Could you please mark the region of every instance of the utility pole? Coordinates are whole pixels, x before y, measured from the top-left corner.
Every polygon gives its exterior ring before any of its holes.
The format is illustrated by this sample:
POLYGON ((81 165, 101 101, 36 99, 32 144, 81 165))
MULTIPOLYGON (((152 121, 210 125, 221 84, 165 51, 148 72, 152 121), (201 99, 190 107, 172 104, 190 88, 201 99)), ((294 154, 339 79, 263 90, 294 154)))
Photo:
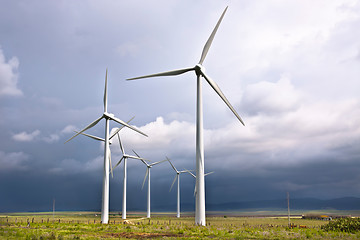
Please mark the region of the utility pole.
POLYGON ((291 228, 290 217, 290 202, 289 204, 290 201, 289 192, 287 192, 287 199, 288 213, 288 220, 289 228, 291 228))
POLYGON ((53 217, 54 219, 55 211, 55 198, 53 198, 53 217))

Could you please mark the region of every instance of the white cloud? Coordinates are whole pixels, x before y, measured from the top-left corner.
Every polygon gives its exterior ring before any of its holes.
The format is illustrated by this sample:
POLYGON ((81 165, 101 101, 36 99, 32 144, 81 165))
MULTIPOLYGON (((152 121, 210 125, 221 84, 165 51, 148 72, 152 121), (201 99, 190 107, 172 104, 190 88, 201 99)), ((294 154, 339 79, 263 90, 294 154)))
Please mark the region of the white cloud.
POLYGON ((25 142, 29 142, 35 140, 40 134, 40 130, 36 130, 31 133, 28 133, 24 131, 25 132, 21 132, 12 136, 12 138, 16 141, 25 142))
MULTIPOLYGON (((194 124, 184 121, 178 121, 174 120, 169 123, 165 123, 163 117, 159 117, 153 122, 151 122, 139 128, 142 132, 146 133, 149 137, 145 137, 131 130, 124 128, 120 133, 122 141, 125 147, 129 146, 128 152, 133 148, 136 150, 145 152, 152 155, 161 154, 156 157, 163 158, 167 154, 171 153, 176 154, 182 153, 185 155, 184 149, 188 149, 193 147, 195 143, 195 128, 194 124)), ((113 138, 113 153, 119 153, 120 151, 117 138, 113 138)), ((127 151, 126 147, 124 151, 127 151)), ((112 132, 116 129, 115 127, 112 132)))
MULTIPOLYGON (((234 167, 256 170, 260 166, 266 167, 278 164, 284 166, 302 164, 318 159, 317 161, 342 161, 347 154, 340 150, 345 146, 351 151, 356 151, 356 145, 359 141, 360 129, 360 103, 355 99, 335 103, 331 102, 305 102, 299 107, 291 107, 297 104, 282 105, 273 111, 283 110, 280 118, 278 114, 271 114, 270 109, 264 109, 270 114, 263 114, 247 116, 244 127, 234 119, 231 123, 216 129, 204 129, 205 153, 207 159, 221 159, 222 163, 221 168, 229 168, 234 163, 234 167)), ((122 140, 126 151, 130 152, 132 148, 143 153, 143 157, 149 156, 159 159, 166 155, 170 157, 187 158, 195 155, 195 123, 174 121, 166 123, 162 117, 158 117, 155 121, 144 126, 139 129, 148 134, 149 138, 144 137, 127 129, 121 132, 122 140)), ((292 89, 287 80, 278 84, 269 84, 275 89, 292 89)), ((113 154, 119 154, 118 142, 114 139, 112 147, 113 154)), ((265 99, 270 96, 267 91, 259 91, 258 99, 265 99)), ((278 100, 277 97, 282 94, 275 94, 275 99, 268 101, 272 103, 286 101, 286 98, 278 100)), ((212 169, 217 167, 214 161, 210 161, 212 169)), ((296 92, 294 89, 289 92, 296 92)))
POLYGON ((46 142, 47 143, 51 143, 58 142, 60 139, 64 134, 73 133, 76 128, 72 125, 68 125, 60 131, 60 134, 57 130, 55 133, 48 134, 50 135, 46 136, 45 137, 43 133, 42 135, 40 130, 36 130, 32 132, 28 133, 25 131, 15 134, 12 137, 13 140, 21 142, 29 142, 37 140, 46 142))
POLYGON ((301 95, 300 91, 296 90, 292 84, 288 76, 283 75, 279 81, 275 83, 262 81, 257 83, 248 85, 246 88, 242 98, 241 104, 243 109, 246 109, 248 113, 253 114, 263 113, 264 114, 270 114, 286 112, 294 110, 300 106, 300 99, 301 95))
POLYGON ((66 134, 70 133, 74 133, 74 132, 77 128, 73 125, 67 125, 61 132, 61 133, 66 134))
POLYGON ((27 167, 26 163, 29 157, 28 155, 22 152, 16 152, 6 153, 2 151, 0 151, 0 173, 1 171, 18 170, 24 170, 28 169, 28 165, 27 167))
POLYGON ((43 138, 44 141, 48 143, 50 143, 57 142, 60 138, 61 137, 57 134, 51 134, 50 136, 46 137, 43 138))
POLYGON ((0 96, 19 96, 23 95, 22 91, 17 87, 18 78, 18 74, 17 71, 19 64, 19 60, 15 57, 11 58, 7 63, 3 52, 0 46, 0 96))

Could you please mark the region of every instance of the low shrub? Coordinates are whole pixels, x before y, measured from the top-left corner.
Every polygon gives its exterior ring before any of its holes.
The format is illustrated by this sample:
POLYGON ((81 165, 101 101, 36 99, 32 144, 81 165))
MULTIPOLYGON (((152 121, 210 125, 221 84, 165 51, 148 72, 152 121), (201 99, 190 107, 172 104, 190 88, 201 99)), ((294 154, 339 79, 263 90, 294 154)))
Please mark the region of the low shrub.
POLYGON ((322 226, 321 228, 326 231, 336 231, 341 232, 354 233, 358 231, 360 231, 360 218, 341 218, 329 222, 328 224, 322 226))

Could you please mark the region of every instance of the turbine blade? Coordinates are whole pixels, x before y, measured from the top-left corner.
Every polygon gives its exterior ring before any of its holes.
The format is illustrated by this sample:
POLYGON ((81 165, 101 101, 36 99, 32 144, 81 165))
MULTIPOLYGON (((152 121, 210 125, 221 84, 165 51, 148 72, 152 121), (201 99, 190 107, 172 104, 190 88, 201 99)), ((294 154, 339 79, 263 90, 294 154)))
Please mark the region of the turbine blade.
MULTIPOLYGON (((116 130, 111 136, 109 139, 110 140, 121 130, 126 126, 122 126, 116 130)), ((135 118, 135 116, 133 117, 128 121, 126 123, 130 124, 129 123, 135 118)))
POLYGON ((121 149, 123 156, 125 153, 122 143, 121 144, 120 134, 117 134, 119 142, 120 148, 121 149))
MULTIPOLYGON (((80 133, 82 135, 86 136, 95 140, 101 141, 105 142, 105 139, 99 137, 84 133, 80 133)), ((74 131, 75 133, 79 133, 78 131, 74 131)))
POLYGON ((206 176, 214 173, 214 171, 210 172, 203 175, 206 176))
POLYGON ((174 179, 170 188, 169 193, 172 189, 174 184, 175 184, 177 178, 177 174, 174 179))
POLYGON ((209 84, 215 91, 225 103, 235 115, 241 123, 245 126, 244 122, 243 121, 236 111, 232 106, 223 93, 219 87, 216 83, 215 81, 214 81, 208 76, 203 72, 201 70, 201 73, 205 79, 206 79, 209 84))
POLYGON ((197 190, 196 185, 195 183, 194 192, 194 198, 196 196, 197 190))
POLYGON ((103 103, 104 101, 104 112, 107 112, 107 76, 108 70, 106 69, 105 81, 104 96, 103 103))
MULTIPOLYGON (((145 159, 142 158, 137 156, 129 155, 126 154, 126 157, 133 159, 144 161, 145 159)), ((150 160, 145 160, 148 161, 150 160)))
POLYGON ((145 78, 157 77, 162 76, 173 76, 182 74, 187 72, 190 71, 194 70, 193 66, 192 68, 188 68, 175 70, 164 72, 153 74, 143 76, 132 78, 126 79, 129 80, 135 80, 145 78))
POLYGON ((172 163, 168 157, 167 159, 168 161, 171 165, 174 170, 174 171, 178 173, 178 171, 172 163))
POLYGON ((165 161, 167 161, 167 159, 163 160, 156 162, 150 164, 150 166, 152 166, 156 165, 165 161))
POLYGON ((149 161, 150 163, 150 160, 146 159, 143 158, 139 156, 140 155, 136 153, 135 150, 132 150, 136 156, 137 157, 129 155, 128 157, 133 159, 137 159, 142 161, 146 166, 151 166, 149 164, 144 161, 149 161))
POLYGON ((149 168, 147 167, 146 173, 143 181, 142 188, 143 189, 146 179, 146 178, 148 175, 149 168))
POLYGON ((149 136, 147 135, 136 128, 119 119, 113 116, 108 115, 108 117, 114 121, 119 123, 120 124, 124 125, 129 128, 147 137, 149 136))
POLYGON ((228 7, 226 7, 220 18, 217 23, 214 29, 206 43, 203 49, 200 61, 199 60, 199 64, 202 64, 206 56, 211 45, 218 28, 226 12, 228 7))
POLYGON ((136 150, 132 150, 136 156, 140 158, 140 156, 134 151, 136 150))
POLYGON ((89 129, 95 126, 103 117, 102 115, 101 117, 97 119, 91 123, 86 127, 82 130, 73 136, 64 143, 67 143, 68 142, 80 134, 89 129))
POLYGON ((114 167, 114 169, 119 165, 124 158, 123 156, 114 167))
POLYGON ((196 177, 193 173, 188 170, 185 169, 185 171, 195 178, 196 180, 196 177))
POLYGON ((111 159, 111 152, 110 147, 108 148, 109 154, 109 161, 111 173, 112 179, 113 177, 113 169, 111 159))

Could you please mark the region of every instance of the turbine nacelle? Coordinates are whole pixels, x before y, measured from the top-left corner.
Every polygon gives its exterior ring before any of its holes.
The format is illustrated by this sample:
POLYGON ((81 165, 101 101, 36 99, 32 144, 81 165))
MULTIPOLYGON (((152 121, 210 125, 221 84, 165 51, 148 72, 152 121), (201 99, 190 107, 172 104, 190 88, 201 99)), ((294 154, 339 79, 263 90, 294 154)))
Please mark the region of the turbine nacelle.
POLYGON ((103 115, 104 118, 108 119, 112 119, 116 116, 114 114, 106 112, 104 112, 103 115))
POLYGON ((198 76, 202 75, 200 76, 204 76, 205 70, 205 68, 200 64, 196 64, 196 66, 194 68, 196 75, 198 76))

